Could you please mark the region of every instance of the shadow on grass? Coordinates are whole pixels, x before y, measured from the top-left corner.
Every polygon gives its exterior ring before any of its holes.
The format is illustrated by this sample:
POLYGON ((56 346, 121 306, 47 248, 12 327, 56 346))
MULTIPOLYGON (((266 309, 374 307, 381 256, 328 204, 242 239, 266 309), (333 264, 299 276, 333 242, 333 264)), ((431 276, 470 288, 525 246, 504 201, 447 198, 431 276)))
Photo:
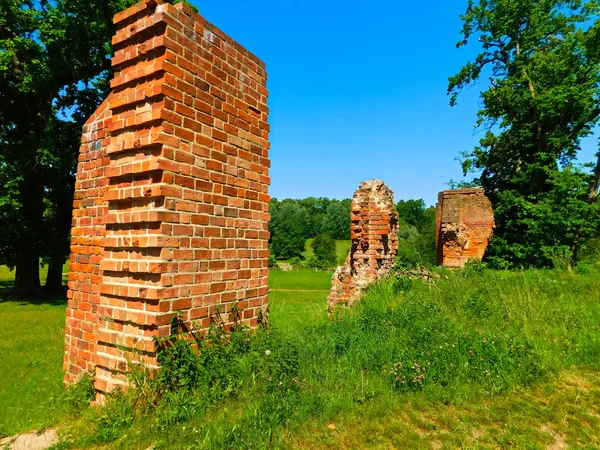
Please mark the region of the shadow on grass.
POLYGON ((49 291, 42 288, 39 295, 30 297, 16 297, 12 295, 13 281, 11 280, 6 280, 4 281, 0 281, 0 303, 11 302, 23 305, 31 304, 36 305, 67 305, 67 287, 63 285, 63 289, 59 291, 55 290, 49 291))

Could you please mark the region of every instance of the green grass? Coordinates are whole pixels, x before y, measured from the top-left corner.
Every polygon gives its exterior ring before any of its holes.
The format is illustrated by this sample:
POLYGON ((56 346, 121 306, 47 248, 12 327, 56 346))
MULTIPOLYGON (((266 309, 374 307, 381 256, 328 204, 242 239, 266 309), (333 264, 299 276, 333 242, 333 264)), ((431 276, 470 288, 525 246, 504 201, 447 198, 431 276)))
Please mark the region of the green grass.
POLYGON ((35 304, 23 302, 0 302, 0 406, 0 435, 11 435, 23 430, 39 428, 52 422, 54 404, 52 400, 62 393, 62 365, 65 318, 65 304, 35 304))
POLYGON ((298 332, 305 328, 317 325, 325 320, 326 315, 324 306, 327 298, 328 292, 309 291, 304 292, 290 291, 282 291, 280 292, 271 292, 269 296, 270 319, 274 326, 288 333, 298 332))
MULTIPOLYGON (((11 404, 12 411, 30 419, 11 422, 10 429, 16 431, 58 422, 64 426, 62 448, 302 448, 309 449, 332 448, 544 448, 554 444, 593 448, 600 447, 600 273, 595 269, 585 274, 544 270, 517 272, 490 271, 474 267, 450 273, 430 284, 421 281, 391 280, 372 287, 358 307, 328 322, 324 310, 331 273, 310 271, 272 272, 270 302, 272 332, 260 332, 249 340, 243 333, 235 336, 233 346, 219 346, 202 355, 202 364, 179 348, 181 364, 163 371, 170 384, 144 383, 143 391, 109 401, 107 408, 82 408, 74 415, 49 418, 44 408, 26 412, 35 397, 39 404, 52 405, 50 398, 59 396, 62 353, 62 328, 56 339, 46 340, 64 319, 64 306, 0 303, 0 327, 0 359, 3 365, 12 362, 12 372, 0 381, 3 389, 0 404, 11 404), (28 377, 29 361, 41 360, 40 352, 49 357, 47 373, 58 375, 48 391, 40 390, 45 381, 35 377, 22 393, 10 380, 28 377), (28 336, 40 338, 43 333, 46 346, 23 346, 22 359, 14 349, 28 336), (172 390, 177 383, 192 384, 190 390, 172 390), (414 361, 427 370, 415 373, 414 361), (425 375, 421 382, 411 381, 420 373, 425 375), (17 325, 27 319, 30 326, 17 325)), ((10 415, 0 408, 0 424, 10 415)))
MULTIPOLYGON (((7 289, 12 287, 14 280, 15 273, 14 270, 10 270, 7 266, 0 266, 0 289, 7 289)), ((42 285, 44 284, 47 276, 48 266, 40 264, 40 278, 42 285)), ((66 273, 67 274, 69 270, 70 261, 67 261, 63 267, 63 283, 66 283, 67 279, 66 273)))
POLYGON ((270 291, 269 298, 269 307, 271 315, 271 324, 288 333, 295 332, 309 326, 313 326, 324 321, 326 316, 324 307, 331 283, 331 271, 301 270, 299 271, 272 271, 269 278, 270 291))
MULTIPOLYGON (((58 399, 64 395, 62 365, 64 337, 66 299, 49 297, 26 300, 11 300, 9 296, 14 279, 14 271, 10 271, 6 266, 0 266, 0 406, 0 436, 11 435, 25 430, 41 428, 57 422, 58 399)), ((40 269, 40 278, 45 281, 47 266, 40 269)), ((64 270, 68 270, 68 262, 64 270)))
POLYGON ((311 269, 306 270, 290 271, 271 271, 269 279, 269 285, 272 290, 311 290, 330 291, 332 273, 327 271, 323 271, 311 269))
MULTIPOLYGON (((351 244, 351 240, 336 240, 336 257, 338 266, 344 264, 350 250, 351 244)), ((311 238, 306 241, 305 250, 302 255, 306 260, 315 254, 311 246, 313 239, 311 238)))

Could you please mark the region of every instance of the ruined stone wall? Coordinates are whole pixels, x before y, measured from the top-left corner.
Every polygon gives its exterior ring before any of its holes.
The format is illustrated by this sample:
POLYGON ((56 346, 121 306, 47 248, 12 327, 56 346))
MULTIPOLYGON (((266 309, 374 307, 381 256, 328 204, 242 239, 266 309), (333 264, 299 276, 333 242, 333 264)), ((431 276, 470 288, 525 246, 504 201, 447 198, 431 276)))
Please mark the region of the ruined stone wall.
POLYGON ((437 254, 437 264, 452 268, 464 267, 465 263, 470 260, 481 260, 491 239, 494 226, 494 218, 491 203, 484 194, 483 189, 461 189, 459 190, 448 190, 439 193, 437 207, 437 232, 436 236, 437 254))
POLYGON ((175 6, 156 0, 146 0, 114 16, 117 32, 112 41, 116 51, 113 61, 112 93, 84 128, 76 185, 65 353, 65 382, 74 381, 81 372, 95 370, 95 388, 104 393, 123 383, 131 360, 156 367, 156 350, 153 338, 169 335, 172 318, 179 312, 184 323, 206 327, 218 311, 225 323, 231 323, 229 312, 235 303, 245 324, 256 326, 258 313, 267 306, 269 173, 266 73, 264 63, 182 3, 175 6))
POLYGON ((399 223, 392 192, 382 181, 376 180, 362 182, 353 197, 351 208, 351 238, 352 242, 350 252, 344 266, 338 266, 332 278, 332 286, 327 302, 327 307, 330 312, 339 304, 351 305, 358 300, 367 286, 388 273, 394 265, 398 247, 398 229, 399 223))

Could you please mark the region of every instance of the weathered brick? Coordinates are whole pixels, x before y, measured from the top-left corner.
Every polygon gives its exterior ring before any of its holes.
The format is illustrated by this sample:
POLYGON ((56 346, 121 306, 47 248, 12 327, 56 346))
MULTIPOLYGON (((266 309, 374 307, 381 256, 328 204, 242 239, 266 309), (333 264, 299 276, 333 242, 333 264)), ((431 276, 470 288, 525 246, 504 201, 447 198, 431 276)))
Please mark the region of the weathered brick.
POLYGON ((350 306, 361 297, 365 288, 382 276, 386 275, 394 265, 398 247, 398 230, 399 224, 398 215, 395 209, 393 193, 382 181, 376 180, 361 182, 358 190, 354 194, 351 206, 351 248, 344 266, 339 266, 333 274, 331 290, 327 300, 327 308, 330 313, 339 304, 350 306))
POLYGON ((464 267, 465 263, 470 260, 482 260, 493 233, 494 223, 494 216, 490 201, 486 197, 482 189, 461 189, 443 191, 439 193, 437 207, 437 225, 436 240, 437 252, 436 259, 437 264, 452 268, 464 267))
POLYGON ((268 137, 266 130, 266 75, 259 60, 182 3, 175 6, 156 0, 146 0, 116 15, 113 91, 84 126, 79 158, 73 216, 65 353, 65 382, 73 383, 82 372, 96 370, 96 390, 101 394, 126 383, 127 361, 137 359, 155 368, 157 364, 152 336, 169 336, 171 317, 180 310, 184 319, 208 327, 211 311, 225 311, 238 299, 245 325, 256 326, 256 316, 267 305, 268 176, 268 137), (203 31, 208 28, 218 46, 207 42, 203 31), (211 50, 200 46, 205 41, 211 50))

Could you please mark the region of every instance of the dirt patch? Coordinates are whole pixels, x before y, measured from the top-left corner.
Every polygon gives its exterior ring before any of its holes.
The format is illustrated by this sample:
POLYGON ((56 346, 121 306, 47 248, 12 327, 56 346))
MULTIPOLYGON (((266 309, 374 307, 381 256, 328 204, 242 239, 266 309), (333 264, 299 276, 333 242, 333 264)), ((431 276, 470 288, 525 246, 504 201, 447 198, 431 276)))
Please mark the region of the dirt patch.
POLYGON ((0 441, 0 449, 5 450, 44 450, 59 442, 57 431, 56 429, 47 429, 41 433, 36 432, 24 433, 19 435, 5 438, 0 441))
POLYGON ((540 431, 551 434, 554 438, 554 442, 546 447, 547 450, 562 450, 570 448, 564 439, 563 436, 555 432, 547 425, 543 425, 540 427, 540 431))

